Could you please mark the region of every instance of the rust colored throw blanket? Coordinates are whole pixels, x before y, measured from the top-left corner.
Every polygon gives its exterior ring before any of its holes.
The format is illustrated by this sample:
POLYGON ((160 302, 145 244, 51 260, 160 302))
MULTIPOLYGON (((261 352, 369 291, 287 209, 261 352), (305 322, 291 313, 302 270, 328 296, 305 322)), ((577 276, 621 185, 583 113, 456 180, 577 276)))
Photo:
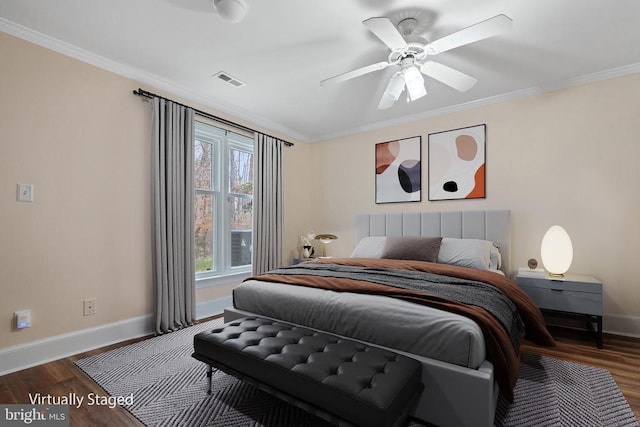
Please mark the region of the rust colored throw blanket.
MULTIPOLYGON (((261 281, 281 283, 318 288, 342 292, 363 293, 392 297, 463 315, 475 321, 483 332, 487 350, 487 359, 492 362, 495 368, 495 375, 502 394, 511 401, 513 397, 513 390, 519 374, 520 359, 517 341, 515 346, 509 330, 495 315, 479 305, 466 304, 431 294, 422 290, 377 283, 353 278, 333 277, 329 274, 315 275, 312 271, 301 274, 279 274, 275 271, 250 278, 261 281)), ((387 259, 353 258, 326 258, 306 262, 317 264, 331 264, 341 266, 363 267, 371 271, 388 269, 421 272, 450 277, 488 284, 496 288, 509 298, 516 307, 524 326, 524 337, 540 345, 552 346, 556 344, 547 330, 540 311, 533 301, 507 277, 490 271, 427 262, 387 259)), ((454 283, 449 286, 459 286, 454 283)))

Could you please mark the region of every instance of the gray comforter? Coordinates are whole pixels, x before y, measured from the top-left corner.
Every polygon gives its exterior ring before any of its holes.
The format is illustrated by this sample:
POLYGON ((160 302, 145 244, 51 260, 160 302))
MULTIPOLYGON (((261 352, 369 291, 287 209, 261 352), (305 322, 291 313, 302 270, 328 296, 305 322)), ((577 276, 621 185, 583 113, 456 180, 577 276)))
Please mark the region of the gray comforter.
POLYGON ((493 314, 502 324, 507 331, 514 348, 518 352, 520 345, 520 336, 524 326, 518 310, 513 302, 497 288, 486 283, 482 282, 418 271, 413 271, 401 269, 366 267, 331 264, 318 264, 308 263, 272 270, 266 274, 299 275, 309 275, 364 280, 389 286, 426 292, 432 295, 462 303, 481 307, 493 314))

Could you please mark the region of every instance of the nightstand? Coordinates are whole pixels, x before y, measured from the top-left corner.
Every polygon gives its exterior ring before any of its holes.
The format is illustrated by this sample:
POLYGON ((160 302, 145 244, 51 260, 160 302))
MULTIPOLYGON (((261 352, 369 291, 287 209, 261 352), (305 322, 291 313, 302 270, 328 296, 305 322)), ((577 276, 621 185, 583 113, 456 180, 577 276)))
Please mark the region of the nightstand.
POLYGON ((587 317, 587 328, 593 329, 593 323, 596 324, 595 334, 598 348, 602 348, 603 284, 593 276, 569 274, 560 277, 529 275, 525 273, 517 273, 516 282, 521 289, 525 291, 542 311, 554 311, 587 317))
POLYGON ((291 264, 289 265, 295 265, 305 261, 307 261, 315 258, 292 258, 291 260, 291 264))

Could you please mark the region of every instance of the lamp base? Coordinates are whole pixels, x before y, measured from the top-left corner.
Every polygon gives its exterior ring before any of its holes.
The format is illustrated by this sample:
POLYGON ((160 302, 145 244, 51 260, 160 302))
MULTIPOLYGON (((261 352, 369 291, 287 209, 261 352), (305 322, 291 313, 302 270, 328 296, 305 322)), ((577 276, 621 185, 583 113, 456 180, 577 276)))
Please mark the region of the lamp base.
POLYGON ((566 276, 562 273, 554 273, 548 272, 548 276, 552 278, 563 278, 566 276))

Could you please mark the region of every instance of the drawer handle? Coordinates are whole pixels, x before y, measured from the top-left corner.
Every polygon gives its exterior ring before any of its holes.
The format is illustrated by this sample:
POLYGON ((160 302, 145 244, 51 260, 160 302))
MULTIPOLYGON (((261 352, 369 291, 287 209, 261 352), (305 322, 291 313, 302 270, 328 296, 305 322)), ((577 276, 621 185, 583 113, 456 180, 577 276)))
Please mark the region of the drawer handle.
POLYGON ((551 288, 550 290, 556 292, 562 292, 565 290, 561 289, 555 289, 551 288))

